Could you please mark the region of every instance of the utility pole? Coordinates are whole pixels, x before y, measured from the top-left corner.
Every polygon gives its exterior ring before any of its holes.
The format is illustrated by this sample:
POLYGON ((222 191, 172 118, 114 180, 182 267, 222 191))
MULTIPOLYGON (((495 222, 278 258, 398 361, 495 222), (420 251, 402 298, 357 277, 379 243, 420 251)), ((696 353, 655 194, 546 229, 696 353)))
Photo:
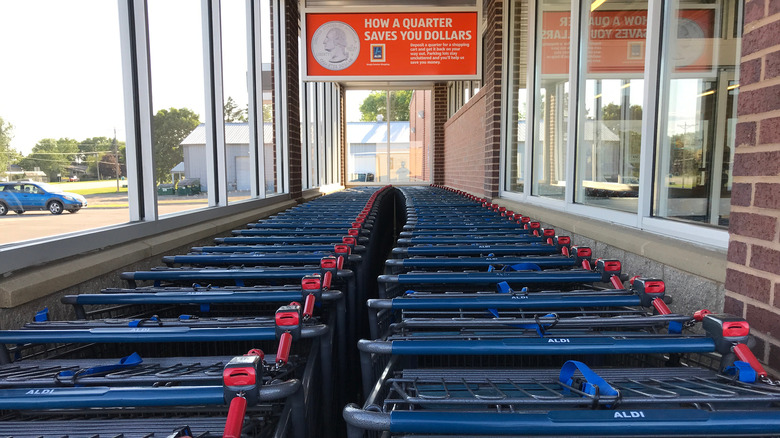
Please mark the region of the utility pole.
POLYGON ((121 191, 120 190, 120 168, 118 150, 118 143, 116 137, 116 129, 114 129, 114 135, 112 143, 112 150, 115 157, 115 171, 117 187, 117 192, 121 191))

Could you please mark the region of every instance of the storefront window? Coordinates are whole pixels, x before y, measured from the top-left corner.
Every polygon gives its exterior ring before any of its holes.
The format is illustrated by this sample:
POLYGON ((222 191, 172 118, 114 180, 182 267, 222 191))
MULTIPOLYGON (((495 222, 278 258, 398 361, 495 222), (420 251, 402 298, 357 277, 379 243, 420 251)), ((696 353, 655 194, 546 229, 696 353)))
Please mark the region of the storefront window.
POLYGON ((525 179, 524 170, 524 159, 526 147, 527 128, 527 84, 528 34, 528 2, 514 1, 511 5, 511 13, 513 25, 511 36, 509 65, 511 78, 509 109, 507 116, 509 120, 505 161, 506 165, 504 188, 509 191, 519 192, 523 191, 525 179))
POLYGON ((644 91, 645 46, 647 31, 647 2, 636 1, 594 3, 590 9, 587 26, 587 54, 584 83, 581 87, 578 114, 578 135, 576 153, 576 202, 636 213, 638 205, 640 148, 642 136, 642 118, 644 91))
POLYGON ((539 0, 538 5, 536 32, 536 73, 537 83, 535 99, 536 105, 534 121, 533 146, 533 181, 532 194, 563 200, 566 182, 565 170, 568 120, 569 82, 569 44, 571 25, 571 3, 567 1, 553 0, 539 0))
POLYGON ((731 172, 734 150, 734 129, 736 122, 736 99, 738 94, 742 8, 743 2, 735 0, 717 2, 713 1, 688 2, 674 1, 664 22, 668 24, 664 38, 667 43, 663 51, 665 69, 662 73, 660 86, 661 106, 660 130, 656 152, 656 185, 653 213, 657 216, 724 227, 728 226, 732 179, 731 172))

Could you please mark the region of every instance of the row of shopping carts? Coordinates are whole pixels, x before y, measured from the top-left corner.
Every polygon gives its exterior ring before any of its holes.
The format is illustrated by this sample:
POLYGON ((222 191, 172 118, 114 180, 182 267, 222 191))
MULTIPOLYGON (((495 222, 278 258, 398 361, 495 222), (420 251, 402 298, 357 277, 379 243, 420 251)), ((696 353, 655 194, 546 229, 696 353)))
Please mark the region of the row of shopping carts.
POLYGON ((378 280, 377 298, 367 300, 369 336, 358 341, 363 391, 363 405, 348 404, 343 411, 350 437, 585 436, 780 436, 780 386, 770 378, 750 351, 751 338, 748 322, 738 317, 701 310, 691 314, 674 313, 667 304, 666 285, 661 279, 625 276, 620 260, 595 259, 590 248, 573 246, 569 236, 560 236, 529 218, 462 192, 438 187, 399 187, 405 207, 405 224, 378 280))
POLYGON ((376 280, 382 265, 373 263, 389 251, 393 233, 376 233, 371 231, 394 228, 393 188, 384 187, 347 190, 320 198, 248 225, 210 246, 192 247, 189 253, 164 257, 158 269, 121 273, 125 287, 62 297, 62 304, 73 307, 73 320, 52 321, 44 310, 22 328, 0 332, 0 436, 9 437, 248 437, 302 437, 343 436, 339 410, 361 389, 352 375, 360 372, 355 346, 367 322, 361 303, 376 295, 376 280))

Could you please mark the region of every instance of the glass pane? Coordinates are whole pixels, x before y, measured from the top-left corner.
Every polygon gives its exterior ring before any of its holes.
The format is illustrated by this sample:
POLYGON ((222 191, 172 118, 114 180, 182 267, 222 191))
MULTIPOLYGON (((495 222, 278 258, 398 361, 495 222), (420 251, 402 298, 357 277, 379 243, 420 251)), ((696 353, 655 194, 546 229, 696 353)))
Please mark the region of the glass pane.
POLYGON ((318 126, 316 122, 317 104, 316 83, 306 83, 307 91, 307 137, 309 153, 310 172, 310 176, 313 186, 320 186, 319 178, 319 162, 318 155, 317 130, 318 126))
POLYGON ((408 155, 395 170, 396 182, 426 182, 430 180, 430 170, 429 159, 432 149, 431 120, 433 112, 432 103, 432 90, 409 90, 411 93, 409 107, 409 144, 408 155))
POLYGON ((207 206, 208 170, 206 156, 206 130, 202 120, 205 110, 203 65, 202 22, 200 5, 184 0, 149 0, 148 6, 153 106, 152 134, 156 178, 158 185, 158 211, 160 215, 207 206))
POLYGON ((68 2, 48 1, 0 1, 0 38, 2 42, 3 58, 0 74, 0 200, 3 204, 3 230, 0 234, 0 245, 128 222, 127 183, 125 160, 125 119, 117 3, 94 0, 76 0, 68 2), (19 187, 20 192, 3 194, 5 182, 32 181, 19 187), (80 209, 80 196, 86 198, 87 208, 80 209), (74 193, 78 196, 62 195, 62 191, 74 193), (78 214, 68 213, 79 208, 78 214))
POLYGON ((249 99, 247 84, 247 47, 248 37, 246 25, 246 2, 242 0, 222 0, 220 4, 222 25, 222 52, 224 104, 224 127, 225 131, 228 196, 229 202, 249 198, 251 185, 250 147, 249 143, 248 106, 249 99))
POLYGON ((512 50, 510 54, 511 78, 512 88, 514 92, 511 97, 510 104, 506 154, 505 161, 505 178, 504 189, 509 191, 522 192, 524 187, 524 157, 526 146, 526 137, 527 91, 526 87, 527 73, 528 43, 528 2, 515 0, 512 4, 512 21, 514 28, 511 34, 513 38, 511 44, 512 50))
POLYGON ((264 172, 266 194, 273 194, 281 191, 278 182, 278 175, 276 162, 277 156, 275 114, 275 102, 273 61, 273 32, 272 5, 270 0, 260 0, 260 24, 263 96, 263 130, 264 134, 262 158, 260 162, 264 172))
POLYGON ((731 166, 734 150, 734 128, 736 121, 736 100, 738 95, 741 29, 742 2, 729 1, 722 5, 708 2, 673 2, 670 14, 663 22, 670 23, 665 38, 668 43, 663 51, 667 68, 662 74, 661 89, 662 103, 661 126, 657 149, 656 188, 653 213, 658 216, 724 227, 728 226, 731 184, 731 166))
POLYGON ((379 171, 384 169, 386 176, 387 164, 386 143, 387 123, 385 119, 386 100, 387 92, 383 90, 346 90, 346 101, 347 127, 346 132, 348 153, 347 182, 372 182, 379 181, 379 171))
POLYGON ((583 91, 584 97, 580 102, 576 163, 577 190, 575 198, 577 202, 636 213, 638 206, 639 162, 642 133, 641 125, 644 81, 645 45, 647 30, 647 1, 626 2, 605 2, 590 11, 586 78, 583 91))
POLYGON ((533 179, 532 194, 563 200, 566 182, 565 170, 568 118, 569 82, 568 83, 569 64, 570 2, 555 0, 539 0, 538 7, 536 45, 537 69, 536 74, 538 85, 536 89, 535 100, 536 105, 534 126, 533 179))

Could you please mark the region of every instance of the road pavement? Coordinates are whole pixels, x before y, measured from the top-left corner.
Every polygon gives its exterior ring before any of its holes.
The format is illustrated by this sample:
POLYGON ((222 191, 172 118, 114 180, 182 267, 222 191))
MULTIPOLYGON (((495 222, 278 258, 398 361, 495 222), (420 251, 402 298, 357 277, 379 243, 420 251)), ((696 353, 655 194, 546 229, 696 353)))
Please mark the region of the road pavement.
MULTIPOLYGON (((0 216, 0 246, 11 243, 17 243, 28 240, 87 230, 125 223, 129 222, 129 210, 127 198, 127 193, 110 193, 104 194, 86 195, 88 206, 75 213, 64 212, 59 215, 53 215, 47 211, 27 211, 20 215, 10 212, 4 216, 0 216)), ((177 196, 158 197, 158 211, 160 215, 201 208, 207 205, 206 194, 196 196, 185 197, 177 196)), ((74 190, 82 190, 107 187, 116 187, 116 181, 90 181, 82 182, 55 184, 65 191, 74 190)))

